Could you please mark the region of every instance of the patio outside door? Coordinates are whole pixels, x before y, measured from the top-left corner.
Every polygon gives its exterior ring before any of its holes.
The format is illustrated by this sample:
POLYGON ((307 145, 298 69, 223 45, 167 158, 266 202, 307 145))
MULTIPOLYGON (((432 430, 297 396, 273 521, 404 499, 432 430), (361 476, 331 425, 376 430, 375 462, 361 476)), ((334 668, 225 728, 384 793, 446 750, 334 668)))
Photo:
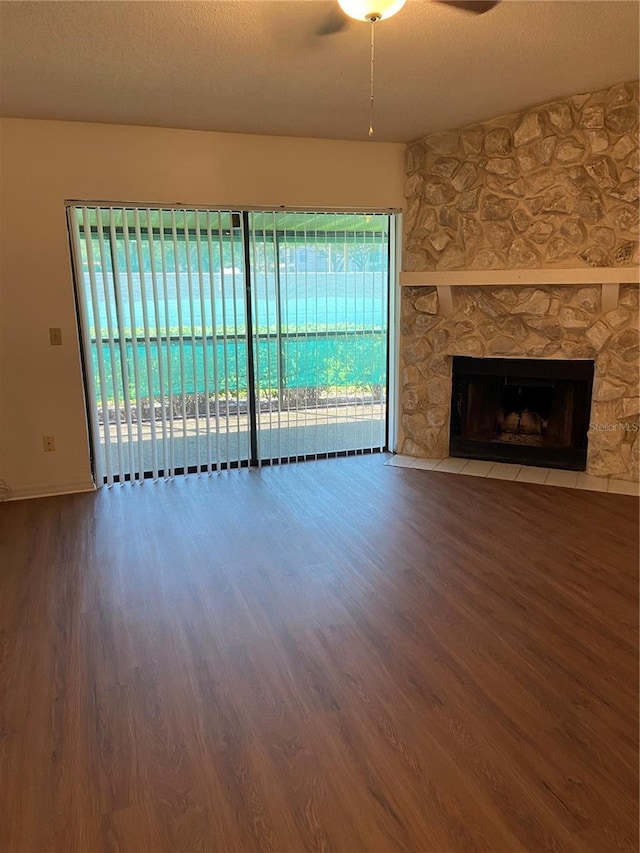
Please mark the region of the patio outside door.
POLYGON ((390 217, 386 214, 262 212, 82 206, 69 208, 95 476, 104 483, 330 455, 378 450, 386 446, 386 422, 390 217))

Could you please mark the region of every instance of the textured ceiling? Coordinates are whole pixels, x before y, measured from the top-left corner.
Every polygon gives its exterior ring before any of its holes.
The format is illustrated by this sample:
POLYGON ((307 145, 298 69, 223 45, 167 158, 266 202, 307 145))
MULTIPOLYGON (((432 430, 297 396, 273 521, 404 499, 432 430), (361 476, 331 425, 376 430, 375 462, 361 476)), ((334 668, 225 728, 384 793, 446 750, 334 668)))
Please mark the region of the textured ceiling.
MULTIPOLYGON (((241 2, 152 2, 62 2, 3 0, 0 4, 0 114, 4 116, 130 124, 278 135, 366 140, 368 125, 368 25, 355 22, 331 37, 314 34, 338 5, 328 0, 245 0, 241 2)), ((490 12, 478 17, 424 0, 411 0, 395 18, 379 23, 376 32, 376 140, 407 141, 433 131, 488 118, 559 96, 597 89, 638 76, 639 4, 633 0, 505 0, 490 12)))

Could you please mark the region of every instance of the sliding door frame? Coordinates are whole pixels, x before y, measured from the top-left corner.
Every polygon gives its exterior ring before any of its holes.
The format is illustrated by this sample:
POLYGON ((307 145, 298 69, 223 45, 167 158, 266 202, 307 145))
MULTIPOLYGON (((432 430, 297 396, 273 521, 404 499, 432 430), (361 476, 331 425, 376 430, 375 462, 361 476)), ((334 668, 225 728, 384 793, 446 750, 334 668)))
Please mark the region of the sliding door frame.
MULTIPOLYGON (((217 470, 266 466, 307 460, 343 457, 395 450, 398 432, 399 344, 400 333, 399 282, 401 247, 401 210, 394 208, 299 208, 264 206, 250 206, 172 203, 123 202, 70 199, 65 202, 75 308, 80 340, 80 357, 92 477, 98 487, 106 483, 106 475, 102 471, 96 448, 100 446, 100 428, 94 413, 99 409, 93 367, 88 358, 92 345, 87 305, 78 272, 82 257, 73 217, 75 208, 107 208, 137 210, 225 211, 239 214, 243 247, 247 367, 249 435, 249 459, 218 462, 217 470), (251 212, 314 214, 329 213, 349 215, 367 214, 388 216, 389 226, 387 248, 387 302, 385 443, 383 447, 333 451, 276 458, 260 458, 258 446, 258 419, 253 346, 253 303, 251 246, 250 241, 250 216, 251 212)), ((284 356, 281 343, 280 239, 287 232, 273 228, 277 317, 277 348, 280 376, 284 356)), ((207 463, 200 465, 177 466, 171 470, 174 476, 208 471, 207 463)), ((112 477, 113 482, 134 481, 141 478, 130 472, 112 477)), ((154 479, 154 471, 143 471, 142 479, 154 479)), ((169 476, 167 472, 158 467, 157 477, 169 476)))
POLYGON ((251 468, 259 465, 258 442, 256 423, 257 410, 256 406, 255 361, 253 353, 254 340, 253 327, 253 300, 252 277, 253 265, 251 261, 251 249, 249 237, 249 211, 241 210, 244 263, 245 303, 246 316, 247 360, 247 371, 249 422, 249 435, 250 445, 249 464, 251 468))
POLYGON ((401 303, 402 293, 400 283, 403 223, 402 212, 390 216, 389 251, 389 264, 387 336, 387 421, 386 425, 387 435, 386 450, 396 453, 398 449, 398 439, 400 432, 400 393, 401 383, 400 379, 401 361, 401 303))
POLYGON ((65 213, 72 279, 75 315, 79 341, 79 360, 82 378, 82 385, 89 454, 91 477, 95 486, 99 488, 104 484, 104 478, 99 476, 96 449, 100 442, 98 426, 93 415, 96 405, 95 383, 93 379, 93 369, 88 363, 87 355, 90 351, 89 327, 88 320, 85 316, 86 310, 80 291, 81 284, 78 275, 76 261, 78 250, 75 244, 75 230, 72 220, 74 205, 66 204, 65 213))

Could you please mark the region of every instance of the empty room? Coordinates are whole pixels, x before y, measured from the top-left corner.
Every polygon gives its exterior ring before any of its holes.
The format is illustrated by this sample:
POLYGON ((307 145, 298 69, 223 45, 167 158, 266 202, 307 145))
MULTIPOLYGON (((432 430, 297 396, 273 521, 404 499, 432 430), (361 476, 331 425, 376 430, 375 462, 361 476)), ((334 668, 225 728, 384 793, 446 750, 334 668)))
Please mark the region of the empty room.
POLYGON ((10 853, 602 853, 639 850, 638 606, 640 457, 639 2, 622 0, 0 0, 0 850, 10 853))

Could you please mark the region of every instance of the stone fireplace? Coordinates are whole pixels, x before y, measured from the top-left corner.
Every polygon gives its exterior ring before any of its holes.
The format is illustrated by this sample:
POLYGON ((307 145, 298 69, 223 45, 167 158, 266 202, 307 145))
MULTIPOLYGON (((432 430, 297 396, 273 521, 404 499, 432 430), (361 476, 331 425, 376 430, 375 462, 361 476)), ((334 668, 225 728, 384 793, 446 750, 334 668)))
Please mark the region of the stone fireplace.
MULTIPOLYGON (((565 393, 564 420, 581 404, 588 410, 581 437, 571 434, 576 457, 563 465, 595 475, 638 481, 640 404, 638 314, 639 179, 638 126, 638 83, 632 81, 599 92, 577 95, 472 126, 436 133, 408 145, 401 312, 401 414, 398 450, 417 457, 444 457, 464 450, 452 406, 454 358, 556 361, 561 372, 569 362, 589 363, 594 375, 587 397, 565 393)), ((533 447, 544 439, 553 404, 556 419, 560 396, 551 404, 542 378, 526 409, 508 396, 496 407, 492 453, 509 455, 508 444, 533 447)), ((569 441, 566 432, 556 425, 556 447, 569 441)), ((525 380, 528 368, 511 378, 525 380)), ((546 467, 563 462, 540 462, 546 467)))
MULTIPOLYGON (((600 286, 569 286, 531 287, 453 287, 452 292, 453 310, 447 314, 440 312, 435 287, 402 287, 401 453, 421 457, 444 457, 449 456, 454 357, 463 356, 478 359, 558 360, 565 369, 566 362, 593 362, 593 377, 587 435, 586 471, 591 475, 638 481, 640 408, 638 323, 639 291, 638 285, 622 285, 617 307, 602 313, 600 286)), ((542 464, 553 467, 554 463, 529 460, 524 464, 542 464)))

